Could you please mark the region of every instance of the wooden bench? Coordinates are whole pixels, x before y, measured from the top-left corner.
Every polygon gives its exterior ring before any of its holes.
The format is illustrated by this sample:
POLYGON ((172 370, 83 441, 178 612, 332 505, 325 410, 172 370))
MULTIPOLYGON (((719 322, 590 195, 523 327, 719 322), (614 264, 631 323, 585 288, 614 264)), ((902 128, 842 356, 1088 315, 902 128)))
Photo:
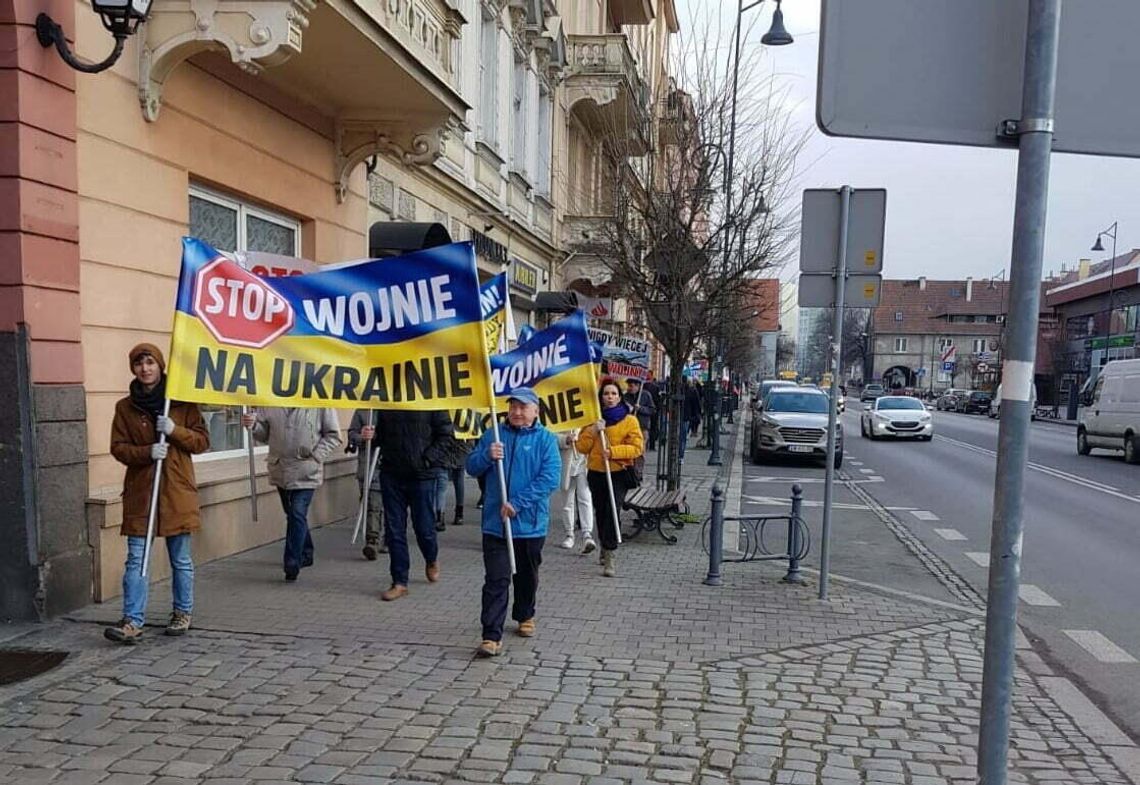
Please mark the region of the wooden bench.
POLYGON ((663 527, 668 522, 675 529, 682 529, 685 523, 676 516, 687 511, 685 491, 661 491, 648 487, 636 490, 627 496, 622 505, 623 509, 633 511, 635 515, 634 529, 626 538, 631 540, 635 538, 643 531, 657 531, 660 536, 670 544, 676 544, 678 537, 666 533, 663 527))

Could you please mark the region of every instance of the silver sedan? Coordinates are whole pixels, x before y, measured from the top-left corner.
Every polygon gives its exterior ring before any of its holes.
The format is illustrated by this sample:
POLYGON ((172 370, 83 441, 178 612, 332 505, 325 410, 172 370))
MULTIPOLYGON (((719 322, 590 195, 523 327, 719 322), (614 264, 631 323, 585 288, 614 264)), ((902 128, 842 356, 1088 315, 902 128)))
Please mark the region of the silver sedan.
POLYGON ((914 438, 929 442, 933 437, 933 421, 930 413, 920 400, 907 396, 892 395, 880 397, 867 405, 861 415, 861 433, 863 437, 874 440, 880 438, 914 438))

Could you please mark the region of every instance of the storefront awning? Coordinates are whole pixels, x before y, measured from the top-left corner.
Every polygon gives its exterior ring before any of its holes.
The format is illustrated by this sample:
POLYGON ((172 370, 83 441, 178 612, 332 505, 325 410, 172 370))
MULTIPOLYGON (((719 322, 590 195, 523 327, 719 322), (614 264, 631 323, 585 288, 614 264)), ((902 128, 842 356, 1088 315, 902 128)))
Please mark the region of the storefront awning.
POLYGON ((578 296, 576 292, 570 291, 542 291, 537 293, 535 300, 535 311, 570 313, 579 307, 578 296))
POLYGON ((381 221, 372 224, 369 230, 369 258, 384 258, 447 244, 451 242, 449 232, 443 224, 436 223, 385 222, 381 221))

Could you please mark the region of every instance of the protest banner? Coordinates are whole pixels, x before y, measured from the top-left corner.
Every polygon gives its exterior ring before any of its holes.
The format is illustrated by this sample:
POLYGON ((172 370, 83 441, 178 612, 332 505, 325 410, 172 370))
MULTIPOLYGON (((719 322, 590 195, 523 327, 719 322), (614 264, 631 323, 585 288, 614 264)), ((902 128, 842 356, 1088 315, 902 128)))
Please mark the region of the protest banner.
POLYGON ((491 278, 480 287, 480 305, 484 328, 488 354, 502 353, 506 350, 508 340, 517 340, 517 335, 512 308, 510 303, 508 274, 504 272, 491 278))
MULTIPOLYGON (((498 409, 505 410, 510 392, 519 387, 531 387, 540 399, 539 420, 552 431, 564 431, 586 426, 601 418, 596 392, 597 367, 591 361, 584 314, 577 311, 545 329, 534 333, 530 339, 513 350, 490 358, 491 371, 498 409)), ((457 438, 476 439, 491 425, 491 413, 484 408, 473 410, 453 410, 452 415, 457 438)))
POLYGON ((491 394, 474 253, 469 243, 455 243, 390 259, 364 261, 297 275, 261 278, 196 238, 184 238, 182 267, 177 294, 167 392, 172 399, 228 405, 434 410, 486 404, 491 394))

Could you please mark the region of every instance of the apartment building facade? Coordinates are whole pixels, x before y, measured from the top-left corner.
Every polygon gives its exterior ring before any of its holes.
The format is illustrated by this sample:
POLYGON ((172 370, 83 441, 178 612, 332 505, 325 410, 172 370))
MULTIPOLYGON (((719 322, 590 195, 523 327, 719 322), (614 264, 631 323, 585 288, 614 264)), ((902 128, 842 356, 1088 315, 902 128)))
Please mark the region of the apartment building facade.
MULTIPOLYGON (((114 404, 128 389, 127 348, 144 339, 167 347, 182 235, 196 235, 224 250, 260 250, 327 263, 365 256, 389 245, 408 223, 442 225, 453 239, 475 241, 482 276, 510 268, 517 321, 536 321, 540 292, 561 287, 567 250, 563 226, 584 210, 569 203, 570 175, 601 168, 587 122, 599 112, 651 110, 649 95, 629 85, 665 83, 667 29, 677 29, 670 0, 329 0, 261 0, 257 3, 158 0, 116 64, 101 75, 78 74, 35 40, 35 14, 46 9, 67 33, 78 56, 99 60, 112 42, 87 4, 57 0, 40 7, 4 0, 0 29, 14 45, 0 69, 6 92, 0 236, 10 261, 0 282, 0 354, 14 372, 0 383, 0 459, 5 469, 0 501, 11 513, 0 525, 11 547, 0 558, 0 617, 39 618, 119 594, 125 545, 119 533, 122 468, 110 455, 108 441, 114 404)), ((284 530, 283 516, 266 476, 263 448, 256 450, 258 518, 250 516, 246 443, 237 407, 203 407, 212 439, 211 452, 195 460, 204 520, 193 549, 201 562, 276 540, 284 530)), ((357 497, 351 460, 332 460, 311 516, 319 526, 353 513, 357 497)), ((156 560, 152 579, 165 577, 165 565, 156 560)))

